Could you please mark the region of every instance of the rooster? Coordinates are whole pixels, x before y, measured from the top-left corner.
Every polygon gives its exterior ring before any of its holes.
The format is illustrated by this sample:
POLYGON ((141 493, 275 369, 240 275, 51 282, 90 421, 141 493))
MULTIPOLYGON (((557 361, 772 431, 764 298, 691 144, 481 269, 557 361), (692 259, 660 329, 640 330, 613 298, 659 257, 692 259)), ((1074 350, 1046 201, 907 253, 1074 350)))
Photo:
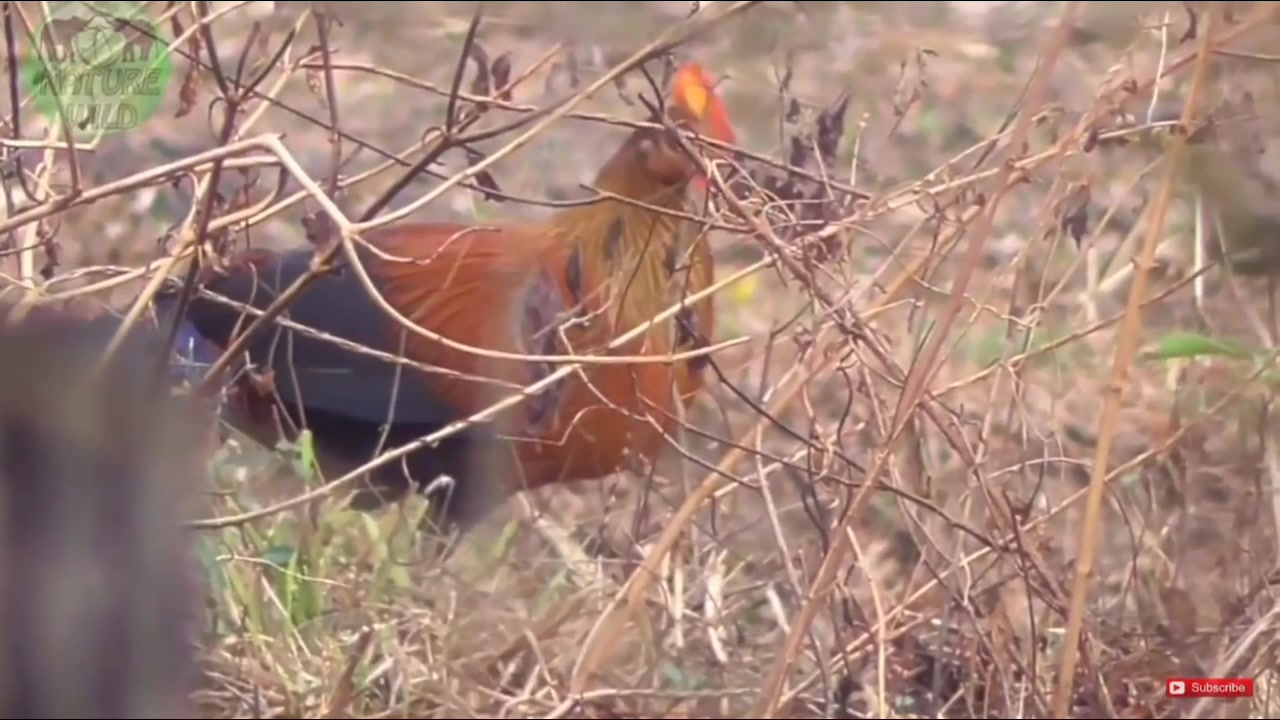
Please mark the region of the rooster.
MULTIPOLYGON (((596 174, 599 201, 559 210, 541 222, 475 226, 445 223, 403 223, 366 234, 357 254, 385 301, 420 327, 457 344, 495 352, 484 356, 408 331, 372 300, 351 270, 320 277, 289 305, 282 317, 308 328, 436 369, 423 370, 343 348, 276 323, 267 325, 247 346, 248 361, 270 379, 240 382, 239 426, 268 445, 308 428, 324 474, 345 473, 390 449, 435 432, 552 373, 553 363, 491 355, 588 355, 712 282, 712 261, 703 225, 694 219, 709 193, 701 167, 668 129, 647 127, 634 130, 596 174)), ((678 417, 677 401, 687 407, 704 386, 702 359, 622 364, 587 364, 541 393, 480 424, 379 467, 351 502, 355 509, 374 510, 418 488, 431 499, 431 517, 440 530, 465 530, 517 491, 603 477, 625 467, 627 453, 650 460, 659 454, 678 417)), ((204 338, 223 348, 254 318, 209 294, 263 310, 311 265, 311 249, 280 252, 251 251, 202 281, 183 318, 204 338)), ((702 68, 690 63, 675 72, 666 111, 671 123, 730 145, 737 139, 725 109, 702 68)), ((699 301, 606 354, 664 356, 704 346, 716 330, 710 298, 699 301)), ((159 302, 172 308, 173 294, 159 302)))

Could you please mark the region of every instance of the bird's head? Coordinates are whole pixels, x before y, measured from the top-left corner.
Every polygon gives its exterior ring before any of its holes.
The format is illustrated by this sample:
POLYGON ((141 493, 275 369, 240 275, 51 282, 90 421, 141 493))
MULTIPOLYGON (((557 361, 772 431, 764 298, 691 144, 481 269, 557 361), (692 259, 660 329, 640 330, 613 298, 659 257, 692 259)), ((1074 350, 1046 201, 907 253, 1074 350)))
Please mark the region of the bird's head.
MULTIPOLYGON (((704 69, 698 64, 690 63, 680 66, 674 76, 666 104, 667 119, 671 125, 726 144, 736 144, 737 137, 724 106, 704 69)), ((695 160, 688 155, 671 132, 664 129, 643 128, 636 131, 613 162, 608 163, 602 175, 607 178, 609 166, 635 168, 637 162, 649 179, 665 186, 678 186, 690 181, 700 194, 708 190, 708 181, 695 160)))

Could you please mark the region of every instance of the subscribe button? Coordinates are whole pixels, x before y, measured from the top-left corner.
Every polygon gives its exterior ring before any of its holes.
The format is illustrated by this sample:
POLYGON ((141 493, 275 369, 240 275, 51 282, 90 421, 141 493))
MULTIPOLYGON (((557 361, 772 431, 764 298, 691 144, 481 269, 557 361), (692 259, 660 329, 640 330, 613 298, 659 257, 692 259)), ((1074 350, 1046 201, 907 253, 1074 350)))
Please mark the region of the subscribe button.
POLYGON ((1168 680, 1166 684, 1166 692, 1169 697, 1204 698, 1251 698, 1254 694, 1254 679, 1240 678, 1177 678, 1168 680))

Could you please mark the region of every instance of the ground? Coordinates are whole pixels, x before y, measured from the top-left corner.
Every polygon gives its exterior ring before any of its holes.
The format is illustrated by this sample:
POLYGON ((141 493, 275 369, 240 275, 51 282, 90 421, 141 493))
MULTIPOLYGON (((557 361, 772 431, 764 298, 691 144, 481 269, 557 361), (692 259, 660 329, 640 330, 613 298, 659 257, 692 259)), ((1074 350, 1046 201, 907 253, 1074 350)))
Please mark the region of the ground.
MULTIPOLYGON (((257 513, 320 486, 289 463, 289 449, 269 457, 234 438, 214 456, 198 551, 207 588, 197 709, 202 717, 747 717, 770 706, 777 717, 1053 717, 1065 660, 1074 668, 1069 706, 1074 717, 1268 717, 1273 667, 1277 455, 1269 351, 1278 330, 1267 263, 1275 85, 1270 80, 1277 19, 1269 3, 777 3, 758 3, 703 31, 677 52, 712 69, 748 152, 780 163, 821 142, 817 120, 835 117, 839 144, 805 170, 868 194, 866 202, 830 201, 810 234, 785 231, 776 212, 768 238, 722 231, 714 240, 720 277, 767 258, 770 237, 789 257, 720 292, 721 339, 747 339, 715 357, 720 376, 696 408, 684 442, 695 461, 667 460, 654 481, 630 475, 518 497, 443 564, 411 534, 417 505, 373 516, 343 510, 341 498, 257 513), (1166 699, 1163 682, 1172 676, 1257 678, 1259 693, 1250 705, 1166 699), (1222 245, 1259 260, 1233 274, 1217 263, 1222 245), (1189 104, 1200 131, 1187 149, 1173 126, 1189 104), (1079 631, 1079 661, 1063 647, 1079 631)), ((276 103, 247 102, 234 141, 271 133, 322 186, 331 172, 331 136, 317 123, 337 118, 351 178, 420 143, 442 118, 473 3, 328 3, 336 110, 329 107, 312 3, 209 3, 211 34, 227 74, 248 46, 253 77, 296 25, 299 34, 261 87, 276 103)), ((697 3, 520 3, 488 2, 476 39, 490 60, 509 52, 517 110, 543 106, 589 83, 687 16, 697 3)), ((49 217, 42 228, 57 237, 60 276, 99 266, 138 266, 177 248, 204 168, 173 182, 129 188, 49 217)), ((209 48, 187 40, 159 115, 78 155, 84 188, 98 187, 221 145, 217 78, 184 59, 209 48)), ((539 201, 575 198, 626 128, 567 117, 492 167, 502 192, 539 201)), ((261 210, 235 241, 277 246, 304 242, 303 216, 317 209, 293 179, 279 191, 294 202, 261 210)), ((549 211, 453 188, 412 216, 469 220, 549 211)), ((393 167, 345 189, 336 199, 345 212, 364 208, 399 176, 393 167)), ((637 121, 641 111, 609 84, 577 110, 637 121)), ((267 196, 274 170, 226 169, 220 187, 229 198, 258 172, 253 203, 267 196)), ((48 182, 56 189, 72 183, 66 151, 55 152, 48 182)), ((402 208, 441 182, 421 177, 394 200, 402 208)), ((26 115, 22 137, 41 138, 41 118, 26 115)), ((694 22, 732 7, 702 2, 694 22)), ((646 90, 643 76, 628 74, 627 93, 646 90)), ((492 153, 512 138, 507 134, 479 146, 492 153)), ((481 127, 517 116, 495 109, 481 127)), ((466 156, 451 152, 448 171, 463 169, 466 156)))

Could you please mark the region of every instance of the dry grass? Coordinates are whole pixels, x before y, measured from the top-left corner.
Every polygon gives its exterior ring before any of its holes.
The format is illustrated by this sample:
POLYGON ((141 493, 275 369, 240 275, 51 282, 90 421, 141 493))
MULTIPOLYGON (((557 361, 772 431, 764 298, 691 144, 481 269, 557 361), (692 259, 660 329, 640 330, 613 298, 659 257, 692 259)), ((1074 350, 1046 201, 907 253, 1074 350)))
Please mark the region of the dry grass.
MULTIPOLYGON (((814 122, 847 95, 837 152, 806 170, 870 194, 865 203, 827 202, 820 220, 797 232, 757 186, 725 201, 717 249, 722 277, 755 264, 758 270, 718 294, 723 336, 750 340, 716 355, 718 380, 692 416, 684 447, 647 479, 632 475, 520 497, 442 564, 412 532, 416 503, 378 516, 354 514, 305 465, 305 448, 266 453, 232 439, 210 463, 210 495, 196 540, 207 583, 198 714, 209 717, 1063 717, 1271 717, 1274 681, 1277 450, 1270 357, 1280 331, 1271 285, 1270 181, 1277 100, 1273 68, 1280 8, 1264 3, 1198 4, 1194 18, 1178 3, 760 3, 721 22, 713 19, 734 3, 712 3, 688 21, 689 3, 640 3, 488 3, 477 41, 492 58, 508 52, 517 84, 511 105, 495 104, 474 127, 494 127, 592 84, 658 34, 708 22, 709 30, 678 50, 727 76, 721 88, 749 152, 781 162, 818 141, 814 122), (1162 683, 1171 676, 1257 678, 1258 696, 1246 703, 1166 699, 1162 683), (1221 245, 1263 258, 1236 275, 1219 264, 1221 245), (1212 151, 1228 158, 1226 175, 1185 172, 1212 151), (1207 353, 1208 337, 1253 349, 1247 354, 1207 353), (793 97, 801 111, 796 123, 782 120, 793 97), (1175 132, 1178 119, 1215 131, 1175 132)), ((175 48, 174 84, 158 116, 77 154, 80 200, 65 210, 51 204, 75 182, 67 150, 5 150, 38 197, 28 201, 7 174, 12 243, 55 238, 58 276, 100 282, 116 301, 136 293, 99 266, 143 266, 204 235, 258 244, 296 244, 334 174, 328 122, 341 127, 344 188, 333 201, 354 218, 440 140, 428 132, 442 123, 472 4, 326 4, 344 23, 329 26, 331 53, 321 52, 310 4, 212 3, 204 25, 194 22, 197 3, 174 4, 182 28, 203 28, 175 48), (211 49, 228 75, 247 46, 252 69, 285 50, 228 130, 211 49), (235 167, 226 151, 200 164, 154 170, 243 140, 235 167)), ((609 85, 489 168, 504 193, 535 200, 574 198, 621 131, 613 120, 638 117, 609 85)), ((453 187, 411 214, 481 219, 548 211, 453 187)), ((440 180, 419 176, 392 205, 403 208, 438 189, 440 180)), ((35 276, 28 297, 67 294, 68 285, 35 276)), ((43 118, 24 111, 20 137, 45 138, 43 118)), ((527 127, 477 145, 491 156, 527 127)), ((465 168, 464 154, 448 152, 440 177, 465 168)), ((7 295, 22 291, 18 264, 6 269, 7 295)), ((37 23, 40 6, 20 3, 24 17, 37 23)))

